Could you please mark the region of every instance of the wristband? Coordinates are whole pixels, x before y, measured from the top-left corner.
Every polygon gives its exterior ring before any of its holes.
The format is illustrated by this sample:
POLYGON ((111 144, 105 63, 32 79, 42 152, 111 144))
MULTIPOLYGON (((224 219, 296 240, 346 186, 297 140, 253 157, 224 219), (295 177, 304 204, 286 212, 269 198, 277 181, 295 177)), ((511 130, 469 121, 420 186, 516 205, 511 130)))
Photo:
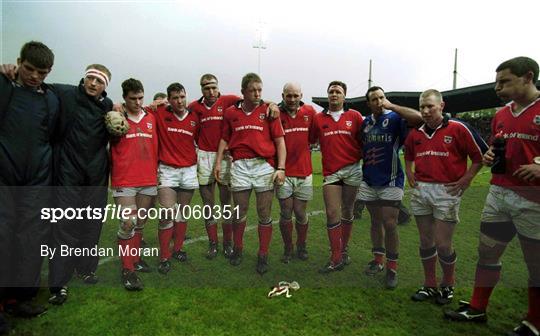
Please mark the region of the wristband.
POLYGON ((285 168, 278 168, 275 170, 281 171, 285 171, 285 168))

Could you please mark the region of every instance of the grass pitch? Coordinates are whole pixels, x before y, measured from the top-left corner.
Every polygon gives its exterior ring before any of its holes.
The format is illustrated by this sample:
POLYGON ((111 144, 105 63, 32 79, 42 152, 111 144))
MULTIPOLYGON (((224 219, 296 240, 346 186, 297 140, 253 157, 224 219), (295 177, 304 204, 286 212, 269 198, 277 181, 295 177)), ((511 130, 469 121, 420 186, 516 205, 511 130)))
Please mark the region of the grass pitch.
MULTIPOLYGON (((46 314, 31 320, 16 319, 11 321, 13 325, 12 335, 271 335, 487 335, 500 334, 511 329, 524 315, 527 309, 527 273, 518 241, 514 240, 508 247, 504 257, 502 279, 490 301, 488 325, 466 324, 447 321, 442 318, 442 308, 432 303, 414 303, 409 298, 423 282, 423 272, 418 253, 419 239, 414 220, 399 228, 401 242, 399 265, 399 287, 394 291, 385 290, 382 285, 383 275, 368 277, 363 274, 363 268, 371 260, 369 230, 369 216, 365 210, 361 220, 355 221, 349 251, 353 262, 342 271, 322 276, 316 271, 329 259, 329 249, 321 190, 320 155, 313 153, 315 196, 307 209, 311 213, 308 237, 309 260, 304 262, 295 259, 287 266, 279 261, 283 248, 278 226, 275 224, 269 259, 270 272, 260 277, 255 271, 256 256, 258 244, 254 198, 252 194, 248 228, 245 235, 244 261, 239 267, 233 267, 221 256, 209 262, 204 257, 207 246, 203 221, 190 221, 187 234, 194 238, 185 245, 190 260, 184 264, 174 262, 171 272, 165 277, 157 272, 158 257, 145 259, 154 268, 151 274, 140 274, 145 286, 143 292, 127 292, 120 283, 120 263, 118 258, 104 258, 98 270, 99 284, 94 286, 83 285, 77 278, 71 282, 68 301, 61 307, 51 306, 46 314), (289 300, 283 296, 267 299, 269 288, 282 281, 298 281, 301 287, 289 300)), ((488 188, 490 173, 484 168, 463 197, 460 214, 461 220, 455 233, 455 246, 458 257, 455 301, 449 307, 456 307, 459 299, 469 300, 474 277, 480 215, 488 188)), ((117 224, 109 221, 104 227, 100 247, 115 247, 117 224)), ((147 223, 144 235, 150 246, 157 246, 157 222, 147 223)), ((278 220, 279 206, 274 200, 273 219, 278 220)), ((48 291, 43 289, 38 300, 46 302, 48 291)), ((192 204, 201 204, 197 194, 192 204)), ((404 203, 408 205, 407 191, 404 203)))

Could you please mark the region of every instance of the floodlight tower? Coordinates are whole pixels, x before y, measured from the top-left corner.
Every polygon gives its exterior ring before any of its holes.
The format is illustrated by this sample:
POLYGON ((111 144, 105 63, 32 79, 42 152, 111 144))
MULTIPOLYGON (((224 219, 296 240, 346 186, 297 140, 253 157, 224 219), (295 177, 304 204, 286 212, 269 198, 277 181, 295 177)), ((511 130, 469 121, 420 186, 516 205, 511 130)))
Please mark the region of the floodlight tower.
POLYGON ((254 48, 258 49, 258 73, 260 76, 261 72, 261 50, 267 48, 266 44, 267 36, 267 31, 265 23, 261 21, 260 20, 257 28, 256 31, 256 39, 254 43, 253 48, 254 48))

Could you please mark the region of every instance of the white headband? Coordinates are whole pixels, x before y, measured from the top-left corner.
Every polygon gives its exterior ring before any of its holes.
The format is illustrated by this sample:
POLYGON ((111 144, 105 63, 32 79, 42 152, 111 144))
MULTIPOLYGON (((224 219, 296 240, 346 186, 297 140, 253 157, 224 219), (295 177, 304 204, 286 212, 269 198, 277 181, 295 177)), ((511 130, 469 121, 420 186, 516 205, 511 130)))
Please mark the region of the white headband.
POLYGON ((105 87, 107 87, 109 83, 109 78, 107 74, 99 70, 92 68, 90 69, 88 69, 85 74, 85 77, 92 76, 97 78, 101 80, 105 83, 105 87))

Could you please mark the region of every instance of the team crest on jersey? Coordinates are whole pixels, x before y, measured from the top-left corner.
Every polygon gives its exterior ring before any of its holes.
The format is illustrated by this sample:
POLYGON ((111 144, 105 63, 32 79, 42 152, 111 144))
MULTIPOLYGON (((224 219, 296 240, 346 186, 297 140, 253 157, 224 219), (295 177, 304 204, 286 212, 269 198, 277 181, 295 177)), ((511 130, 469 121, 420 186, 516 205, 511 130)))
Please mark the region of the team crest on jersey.
POLYGON ((383 119, 382 126, 384 128, 386 128, 387 127, 389 123, 389 119, 385 119, 384 121, 383 119))
POLYGON ((218 106, 217 108, 217 112, 221 114, 223 113, 223 107, 222 106, 218 106))
POLYGON ((451 136, 444 136, 444 141, 447 145, 448 144, 452 143, 453 137, 451 136))
POLYGON ((195 121, 191 121, 190 123, 192 127, 195 127, 196 126, 196 122, 195 121))
POLYGON ((260 113, 259 118, 260 120, 264 120, 266 116, 266 114, 264 113, 260 113))
POLYGON ((350 128, 352 125, 352 121, 348 120, 346 122, 346 126, 350 128))
POLYGON ((305 122, 308 122, 309 120, 309 116, 308 115, 304 115, 303 118, 305 122))
POLYGON ((534 124, 536 125, 540 125, 540 115, 536 115, 533 120, 534 124))
POLYGON ((147 127, 150 131, 152 128, 152 123, 148 122, 147 125, 147 127))

